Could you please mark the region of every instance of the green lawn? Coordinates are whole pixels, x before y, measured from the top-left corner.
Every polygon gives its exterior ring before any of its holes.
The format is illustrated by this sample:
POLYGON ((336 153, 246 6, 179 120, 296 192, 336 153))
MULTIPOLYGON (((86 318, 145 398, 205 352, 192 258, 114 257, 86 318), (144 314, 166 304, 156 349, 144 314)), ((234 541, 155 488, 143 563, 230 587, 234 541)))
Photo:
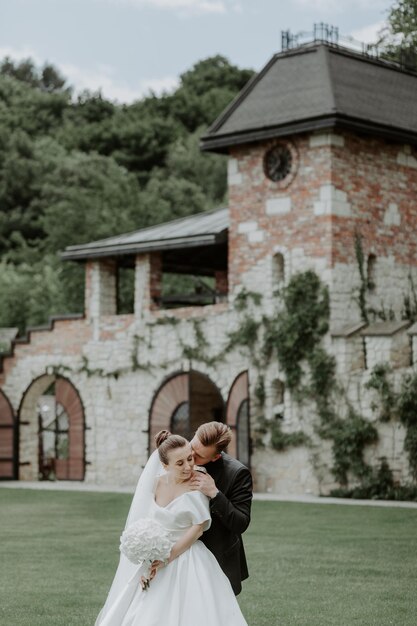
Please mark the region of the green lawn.
MULTIPOLYGON (((417 619, 417 510, 330 505, 316 505, 289 503, 254 502, 252 523, 245 536, 251 576, 245 584, 239 601, 250 626, 389 626, 416 626, 417 619)), ((130 501, 129 495, 93 493, 0 489, 0 625, 5 626, 92 626, 112 580, 118 558, 118 542, 130 501)))

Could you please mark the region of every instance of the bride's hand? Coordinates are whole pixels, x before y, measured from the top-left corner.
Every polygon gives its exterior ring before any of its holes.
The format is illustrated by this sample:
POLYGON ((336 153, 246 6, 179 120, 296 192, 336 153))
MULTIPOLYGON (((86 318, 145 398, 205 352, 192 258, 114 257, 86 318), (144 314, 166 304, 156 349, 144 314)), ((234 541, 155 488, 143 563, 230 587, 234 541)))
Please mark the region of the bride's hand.
POLYGON ((142 575, 140 581, 141 586, 144 591, 149 588, 150 581, 152 581, 155 577, 159 569, 165 565, 165 562, 156 560, 152 562, 152 563, 149 570, 148 576, 146 577, 142 575))
POLYGON ((142 575, 140 579, 140 584, 143 591, 145 591, 149 586, 149 584, 150 578, 146 578, 146 577, 142 575))
POLYGON ((166 565, 163 561, 156 560, 152 562, 150 569, 149 579, 150 581, 154 579, 156 575, 159 570, 160 569, 166 565))

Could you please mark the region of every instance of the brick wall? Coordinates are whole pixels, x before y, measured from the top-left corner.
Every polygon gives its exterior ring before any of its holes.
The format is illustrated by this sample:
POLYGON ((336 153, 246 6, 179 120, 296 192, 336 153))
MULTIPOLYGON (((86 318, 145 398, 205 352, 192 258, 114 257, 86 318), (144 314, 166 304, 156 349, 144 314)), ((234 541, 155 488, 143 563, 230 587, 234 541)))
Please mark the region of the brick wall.
POLYGON ((329 285, 331 293, 332 321, 334 325, 357 321, 361 316, 355 297, 358 292, 360 280, 354 245, 356 231, 361 237, 366 262, 369 254, 375 255, 375 286, 367 295, 368 305, 377 310, 385 309, 400 319, 410 271, 417 285, 417 231, 412 225, 417 223, 417 161, 410 148, 383 140, 344 133, 292 137, 289 142, 297 161, 296 175, 288 185, 271 181, 264 175, 263 156, 271 143, 244 146, 231 149, 229 164, 229 202, 231 225, 229 233, 229 282, 233 291, 256 266, 261 267, 264 274, 269 272, 273 255, 280 250, 285 260, 287 277, 291 272, 313 267, 329 285))

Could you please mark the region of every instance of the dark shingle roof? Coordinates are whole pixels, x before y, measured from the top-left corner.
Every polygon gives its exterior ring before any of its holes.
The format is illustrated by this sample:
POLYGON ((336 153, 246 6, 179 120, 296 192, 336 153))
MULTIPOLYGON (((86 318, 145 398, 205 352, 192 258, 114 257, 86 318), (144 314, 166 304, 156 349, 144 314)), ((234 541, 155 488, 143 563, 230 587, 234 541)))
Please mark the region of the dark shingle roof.
POLYGON ((225 241, 229 224, 229 213, 227 208, 222 208, 181 218, 168 222, 136 231, 80 245, 69 246, 61 254, 62 258, 70 260, 80 260, 88 258, 132 254, 160 250, 180 250, 187 247, 195 247, 215 245, 225 241))
POLYGON ((395 64, 371 58, 347 49, 323 44, 312 44, 275 55, 260 73, 251 80, 237 97, 208 130, 202 141, 202 149, 224 151, 229 146, 277 136, 338 125, 409 141, 417 141, 417 74, 399 69, 395 64))

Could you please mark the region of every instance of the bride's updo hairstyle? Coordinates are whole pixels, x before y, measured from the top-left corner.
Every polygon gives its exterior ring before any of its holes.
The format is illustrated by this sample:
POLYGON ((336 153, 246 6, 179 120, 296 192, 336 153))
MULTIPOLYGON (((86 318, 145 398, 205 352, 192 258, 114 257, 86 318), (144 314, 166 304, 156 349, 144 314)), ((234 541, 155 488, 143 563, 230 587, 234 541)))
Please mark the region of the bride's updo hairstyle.
POLYGON ((185 446, 189 443, 187 439, 179 435, 175 435, 166 430, 162 430, 156 434, 155 438, 155 442, 158 449, 159 457, 161 461, 164 465, 169 465, 169 452, 175 449, 180 448, 185 446))

